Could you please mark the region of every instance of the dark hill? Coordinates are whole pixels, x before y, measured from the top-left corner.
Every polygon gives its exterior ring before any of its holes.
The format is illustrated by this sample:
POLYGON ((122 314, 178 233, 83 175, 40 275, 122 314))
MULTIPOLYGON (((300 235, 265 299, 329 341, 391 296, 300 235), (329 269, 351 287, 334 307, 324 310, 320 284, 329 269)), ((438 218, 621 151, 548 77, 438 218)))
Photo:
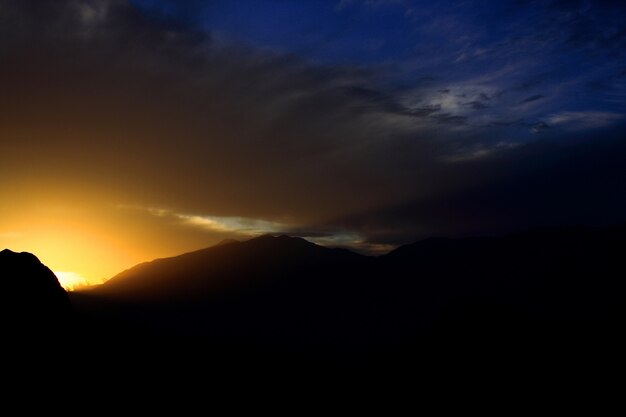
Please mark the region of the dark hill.
POLYGON ((380 268, 392 279, 383 287, 388 299, 392 300, 389 321, 398 327, 396 334, 425 333, 440 345, 440 351, 453 349, 451 356, 469 352, 471 345, 483 353, 487 346, 500 346, 506 342, 519 353, 525 348, 534 349, 538 346, 558 346, 566 352, 587 350, 587 354, 602 346, 607 352, 620 344, 615 329, 623 327, 626 322, 626 265, 623 254, 626 247, 626 226, 600 228, 582 227, 545 228, 499 237, 448 239, 443 238, 429 239, 401 247, 380 258, 380 268), (460 350, 451 346, 464 346, 460 350))
POLYGON ((623 261, 623 252, 626 247, 626 226, 604 228, 577 227, 542 229, 500 237, 453 239, 430 239, 401 247, 381 258, 383 268, 392 272, 408 293, 421 294, 450 303, 462 299, 464 303, 471 297, 488 298, 531 313, 560 320, 604 320, 612 316, 623 303, 626 289, 626 265, 623 261))
POLYGON ((121 273, 99 287, 71 294, 74 304, 80 312, 111 328, 129 325, 150 335, 203 339, 214 348, 221 345, 228 346, 228 351, 245 346, 256 346, 257 351, 277 349, 297 351, 315 345, 322 350, 331 346, 342 348, 365 342, 369 320, 363 314, 371 315, 372 306, 367 305, 370 284, 361 274, 374 259, 342 249, 332 249, 320 246, 300 238, 265 235, 242 242, 231 242, 170 258, 160 259, 139 265, 121 273))
POLYGON ((194 252, 142 264, 121 273, 99 288, 71 294, 75 308, 91 323, 104 324, 106 338, 113 341, 119 328, 128 330, 124 335, 148 335, 189 346, 186 341, 223 358, 230 367, 246 358, 257 363, 259 352, 273 352, 273 360, 294 355, 312 362, 412 372, 433 372, 472 365, 483 368, 510 363, 513 356, 520 367, 549 360, 559 364, 579 359, 578 365, 610 357, 619 350, 619 331, 626 322, 626 266, 623 255, 626 244, 626 226, 600 228, 580 227, 536 230, 505 236, 456 239, 432 238, 401 247, 382 257, 366 257, 345 250, 324 248, 299 238, 268 235, 242 242, 231 242, 194 252))
POLYGON ((117 275, 102 285, 93 289, 91 293, 120 299, 149 300, 196 299, 222 292, 250 288, 271 283, 276 283, 281 279, 294 274, 307 274, 311 271, 329 268, 350 266, 362 260, 361 256, 346 250, 325 248, 300 238, 281 236, 264 235, 244 242, 226 241, 208 248, 169 258, 159 259, 138 265, 117 275))

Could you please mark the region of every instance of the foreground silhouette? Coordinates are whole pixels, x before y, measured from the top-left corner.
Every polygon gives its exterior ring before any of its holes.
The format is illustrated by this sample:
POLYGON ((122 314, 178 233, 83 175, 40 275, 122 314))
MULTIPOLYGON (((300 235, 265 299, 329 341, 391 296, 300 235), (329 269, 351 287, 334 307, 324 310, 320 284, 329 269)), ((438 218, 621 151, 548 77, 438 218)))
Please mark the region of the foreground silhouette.
MULTIPOLYGON (((5 339, 24 338, 28 339, 55 336, 66 337, 70 327, 72 316, 72 309, 68 295, 59 283, 53 272, 39 261, 35 255, 25 252, 18 253, 5 249, 0 252, 0 280, 2 287, 2 292, 0 297, 1 315, 1 328, 5 339)), ((4 345, 9 346, 10 342, 4 345)))
POLYGON ((382 257, 366 257, 346 250, 325 248, 299 238, 268 235, 242 242, 230 242, 172 258, 160 259, 131 268, 92 290, 71 293, 71 298, 86 328, 98 329, 95 344, 120 339, 128 346, 136 342, 170 346, 164 356, 183 346, 184 358, 217 367, 252 366, 286 367, 305 366, 371 372, 434 372, 443 368, 523 366, 547 362, 564 365, 575 358, 578 370, 596 360, 607 360, 621 348, 619 329, 624 327, 626 286, 622 253, 626 245, 626 227, 580 228, 548 229, 496 238, 430 239, 401 247, 382 257))
MULTIPOLYGON (((194 252, 141 264, 121 273, 99 287, 69 293, 73 313, 68 333, 55 333, 52 345, 72 352, 74 366, 68 369, 79 375, 131 375, 139 381, 181 380, 190 373, 213 376, 288 375, 284 380, 323 380, 325 384, 362 380, 397 381, 409 378, 434 388, 451 381, 466 388, 476 384, 476 378, 487 375, 498 381, 523 380, 522 376, 533 378, 534 385, 547 380, 546 375, 558 376, 560 381, 594 375, 598 369, 617 369, 625 346, 620 335, 626 321, 626 289, 623 253, 626 243, 626 226, 604 228, 571 228, 538 230, 495 238, 429 239, 399 248, 384 256, 367 257, 342 249, 325 248, 300 238, 267 235, 241 242, 231 241, 194 252), (536 381, 537 372, 545 377, 536 381)), ((38 313, 67 312, 66 294, 33 255, 20 255, 31 263, 6 262, 17 255, 4 250, 1 258, 3 275, 28 276, 33 286, 3 293, 15 314, 23 305, 38 306, 38 313), (35 268, 50 281, 42 285, 29 271, 35 268)), ((6 291, 15 282, 4 279, 6 291)))

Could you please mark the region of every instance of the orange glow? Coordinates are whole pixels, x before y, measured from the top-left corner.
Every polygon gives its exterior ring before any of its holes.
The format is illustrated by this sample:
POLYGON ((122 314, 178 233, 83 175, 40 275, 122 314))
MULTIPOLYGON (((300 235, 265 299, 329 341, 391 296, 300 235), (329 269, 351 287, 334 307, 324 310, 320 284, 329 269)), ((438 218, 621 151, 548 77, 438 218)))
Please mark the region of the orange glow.
POLYGON ((78 274, 71 272, 57 271, 53 271, 59 282, 66 290, 71 291, 80 287, 88 286, 89 284, 87 280, 83 277, 78 274))
POLYGON ((89 214, 85 207, 60 204, 53 201, 47 204, 41 203, 35 206, 27 205, 19 212, 10 212, 3 216, 2 228, 11 228, 11 235, 6 235, 2 238, 3 246, 16 251, 26 251, 34 254, 53 271, 71 271, 85 278, 88 284, 98 284, 127 262, 132 262, 131 258, 124 258, 127 251, 116 242, 112 235, 116 229, 115 225, 107 222, 97 212, 89 214))
POLYGON ((223 236, 214 236, 140 211, 120 208, 122 202, 113 196, 106 198, 101 194, 94 196, 94 190, 86 190, 76 186, 72 189, 69 184, 64 188, 47 186, 42 190, 30 185, 24 185, 21 193, 6 193, 0 184, 0 192, 4 195, 12 195, 13 199, 4 199, 0 203, 0 250, 5 248, 18 252, 32 252, 44 264, 53 271, 59 271, 57 277, 62 285, 70 291, 80 285, 96 285, 139 263, 161 257, 172 256, 211 245, 218 242, 223 236))

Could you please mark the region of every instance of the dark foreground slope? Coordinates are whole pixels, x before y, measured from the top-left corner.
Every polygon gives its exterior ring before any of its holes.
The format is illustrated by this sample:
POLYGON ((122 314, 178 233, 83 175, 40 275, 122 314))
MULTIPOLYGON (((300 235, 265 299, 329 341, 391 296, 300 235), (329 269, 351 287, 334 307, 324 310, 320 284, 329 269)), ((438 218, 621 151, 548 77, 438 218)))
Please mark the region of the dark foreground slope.
POLYGON ((415 331, 416 335, 426 335, 432 350, 455 366, 461 367, 473 362, 476 367, 489 366, 504 370, 509 366, 536 370, 538 366, 544 367, 559 366, 574 374, 583 372, 585 368, 615 367, 623 362, 623 339, 620 333, 626 324, 626 266, 624 254, 626 247, 626 226, 603 228, 573 227, 536 230, 500 237, 456 239, 430 239, 401 247, 380 259, 380 266, 391 278, 392 286, 386 286, 392 311, 390 321, 396 328, 391 334, 401 335, 415 331))
POLYGON ((73 304, 96 339, 94 345, 112 341, 127 349, 135 343, 169 347, 161 356, 172 357, 181 346, 187 359, 213 366, 264 365, 272 368, 308 366, 365 371, 432 374, 467 367, 502 369, 546 364, 567 366, 574 361, 578 370, 597 361, 612 361, 620 359, 620 331, 624 328, 626 296, 624 252, 626 245, 626 230, 623 226, 599 229, 577 228, 542 230, 496 238, 430 239, 400 248, 387 255, 377 258, 321 247, 299 238, 265 236, 243 242, 236 242, 136 266, 94 290, 72 294, 73 304))

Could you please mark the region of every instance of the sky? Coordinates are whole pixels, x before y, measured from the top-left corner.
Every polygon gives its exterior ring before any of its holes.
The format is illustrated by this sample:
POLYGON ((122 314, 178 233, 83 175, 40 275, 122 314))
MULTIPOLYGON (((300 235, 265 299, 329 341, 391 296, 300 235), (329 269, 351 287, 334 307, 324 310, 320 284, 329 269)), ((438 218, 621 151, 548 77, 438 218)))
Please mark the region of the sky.
POLYGON ((265 233, 298 235, 322 245, 348 247, 363 254, 381 254, 403 244, 434 236, 455 237, 504 234, 534 228, 577 224, 602 225, 626 222, 626 3, 617 1, 512 0, 508 1, 330 0, 289 1, 285 0, 0 0, 0 248, 34 253, 59 276, 64 285, 97 284, 138 263, 207 247, 229 238, 244 239, 265 233))

